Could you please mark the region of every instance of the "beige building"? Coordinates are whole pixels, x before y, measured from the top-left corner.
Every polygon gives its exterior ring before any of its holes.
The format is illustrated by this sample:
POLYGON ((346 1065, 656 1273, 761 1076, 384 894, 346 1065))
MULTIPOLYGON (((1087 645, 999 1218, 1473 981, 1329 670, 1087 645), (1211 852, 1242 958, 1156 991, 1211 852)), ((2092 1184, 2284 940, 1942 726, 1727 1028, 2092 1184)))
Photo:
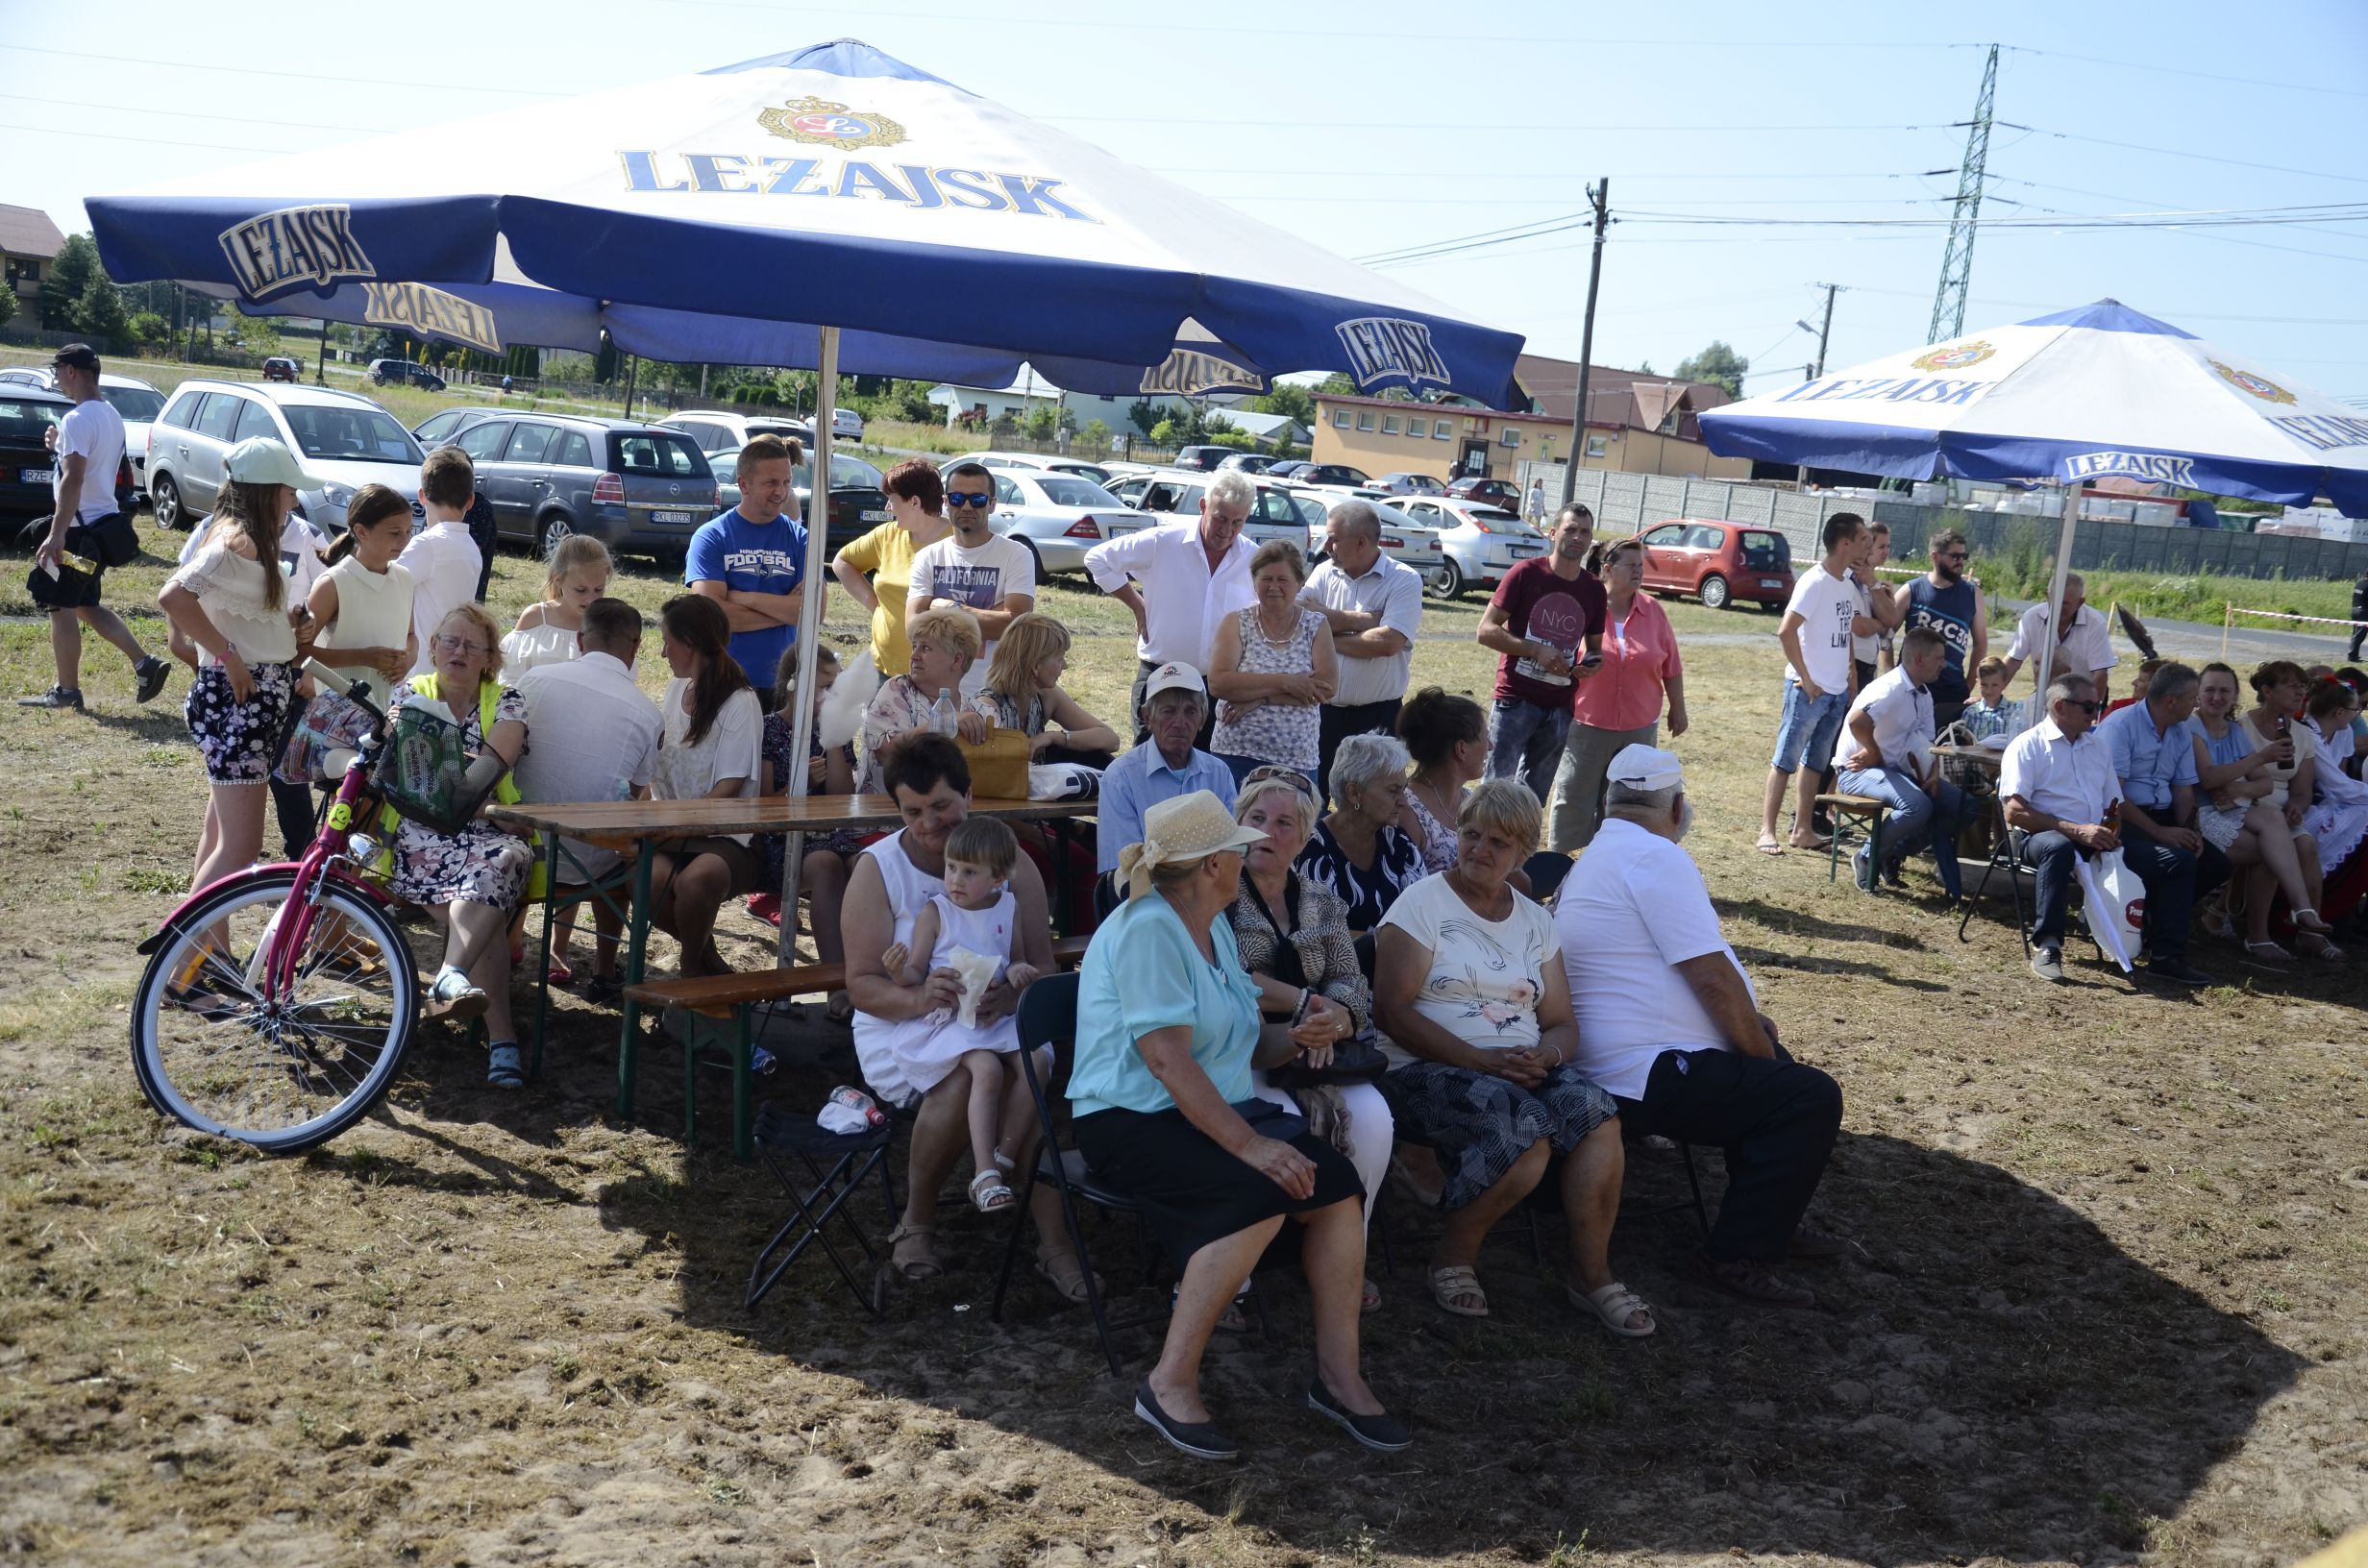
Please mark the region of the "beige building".
MULTIPOLYGON (((1518 481, 1530 464, 1559 464, 1568 460, 1578 371, 1576 363, 1523 355, 1516 375, 1530 405, 1519 411, 1319 393, 1313 461, 1348 464, 1373 477, 1399 471, 1427 474, 1442 479, 1475 474, 1518 481)), ((1748 459, 1714 457, 1701 439, 1697 413, 1731 401, 1721 387, 1597 366, 1590 377, 1585 469, 1722 478, 1748 478, 1748 459)))
POLYGON ((40 318, 39 305, 42 281, 64 243, 64 236, 45 213, 37 208, 0 205, 0 277, 17 296, 19 308, 13 321, 0 321, 0 330, 26 331, 37 330, 40 318))

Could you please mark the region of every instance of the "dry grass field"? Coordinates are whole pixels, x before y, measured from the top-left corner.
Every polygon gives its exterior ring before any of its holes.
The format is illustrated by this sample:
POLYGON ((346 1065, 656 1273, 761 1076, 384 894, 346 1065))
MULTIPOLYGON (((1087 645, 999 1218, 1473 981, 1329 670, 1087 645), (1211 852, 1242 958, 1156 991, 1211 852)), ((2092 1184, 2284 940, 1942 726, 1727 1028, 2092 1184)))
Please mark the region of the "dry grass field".
MULTIPOLYGON (((1109 1380, 1087 1322, 1024 1277, 1002 1325, 986 1311, 1003 1228, 948 1207, 950 1271, 868 1320, 815 1257, 752 1314, 739 1307, 750 1260, 785 1202, 764 1170, 732 1163, 714 1116, 683 1146, 676 1048, 646 1050, 638 1125, 612 1119, 614 1016, 562 1000, 542 1078, 517 1095, 484 1090, 481 1057, 430 1025, 383 1113, 313 1155, 273 1163, 160 1123, 135 1089, 124 1033, 139 941, 183 889, 198 826, 203 781, 172 696, 136 709, 121 661, 94 650, 86 716, 0 712, 0 1555, 52 1564, 1206 1564, 1703 1562, 2281 1564, 2368 1520, 2368 1102, 2360 965, 2271 976, 2207 940, 2194 956, 2226 983, 2190 994, 2136 988, 2074 949, 2073 984, 2040 988, 1997 909, 1959 935, 1928 874, 1872 898, 1827 878, 1822 859, 1749 851, 1776 698, 1772 617, 1672 607, 1689 650, 1695 728, 1678 744, 1702 810, 1690 846, 1788 1041, 1845 1086, 1846 1126, 1816 1212, 1856 1256, 1816 1277, 1813 1311, 1755 1313, 1691 1285, 1677 1157, 1638 1151, 1615 1261, 1664 1320, 1653 1339, 1619 1344, 1573 1315, 1522 1242, 1496 1243, 1482 1262, 1497 1315, 1477 1325, 1440 1315, 1419 1285, 1420 1222, 1399 1206, 1384 1310, 1368 1321, 1371 1378, 1418 1435, 1404 1455, 1369 1457, 1284 1397, 1310 1363, 1305 1299, 1286 1272, 1270 1277, 1272 1340, 1221 1338, 1211 1357, 1211 1400, 1250 1451, 1236 1469, 1196 1465, 1156 1441, 1126 1409, 1152 1331, 1122 1335, 1131 1381, 1109 1380)), ((1082 631, 1072 674, 1089 707, 1118 713, 1132 655, 1114 607, 1062 586, 1047 600, 1082 631)), ((1474 603, 1434 609, 1417 660, 1421 679, 1485 692, 1474 603)), ((46 685, 45 642, 16 580, 0 582, 0 691, 46 685)), ((765 1092, 808 1108, 842 1075, 793 1065, 765 1092)), ((512 556, 497 576, 496 607, 514 610, 540 572, 512 556)), ((758 963, 771 933, 733 912, 727 952, 758 963)), ((620 584, 650 608, 671 590, 641 567, 620 584)), ((1126 1284, 1131 1235, 1110 1224, 1103 1257, 1126 1284)), ((119 603, 155 592, 160 569, 122 573, 119 603)))

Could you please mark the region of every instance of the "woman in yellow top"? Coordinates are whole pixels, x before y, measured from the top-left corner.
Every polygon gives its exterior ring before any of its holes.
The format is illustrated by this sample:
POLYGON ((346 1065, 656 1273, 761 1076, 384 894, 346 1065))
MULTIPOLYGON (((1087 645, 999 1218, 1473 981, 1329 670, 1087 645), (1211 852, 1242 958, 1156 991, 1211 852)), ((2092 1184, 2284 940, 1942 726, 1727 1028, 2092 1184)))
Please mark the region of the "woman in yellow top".
POLYGON ((843 547, 832 558, 831 571, 847 591, 872 613, 872 649, 879 674, 884 678, 909 673, 910 649, 904 620, 913 558, 919 550, 947 536, 952 529, 944 515, 944 485, 936 468, 923 458, 910 458, 891 469, 881 484, 894 519, 843 547))

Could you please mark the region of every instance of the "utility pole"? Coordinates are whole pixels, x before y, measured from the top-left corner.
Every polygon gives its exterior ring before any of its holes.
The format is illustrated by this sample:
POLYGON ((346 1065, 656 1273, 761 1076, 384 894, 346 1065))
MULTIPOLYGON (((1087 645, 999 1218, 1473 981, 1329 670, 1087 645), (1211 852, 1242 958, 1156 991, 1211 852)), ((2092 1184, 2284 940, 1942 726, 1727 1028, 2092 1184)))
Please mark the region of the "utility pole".
POLYGON ((1578 470, 1585 459, 1591 363, 1591 347, 1602 256, 1609 217, 1608 197, 1608 177, 1602 177, 1589 192, 1594 214, 1590 274, 1583 328, 1582 352, 1572 423, 1572 443, 1562 485, 1559 505, 1567 506, 1573 500, 1578 470))
POLYGON ((1937 292, 1928 332, 1928 343, 1939 343, 1962 332, 1971 265, 1986 171, 1986 155, 1992 126, 1999 46, 1990 45, 1978 100, 1969 131, 1937 292))
POLYGON ((1823 376, 1827 358, 1835 298, 1841 285, 1827 283, 1819 285, 1826 290, 1826 301, 1818 336, 1818 350, 1814 366, 1809 379, 1815 380, 1823 376))

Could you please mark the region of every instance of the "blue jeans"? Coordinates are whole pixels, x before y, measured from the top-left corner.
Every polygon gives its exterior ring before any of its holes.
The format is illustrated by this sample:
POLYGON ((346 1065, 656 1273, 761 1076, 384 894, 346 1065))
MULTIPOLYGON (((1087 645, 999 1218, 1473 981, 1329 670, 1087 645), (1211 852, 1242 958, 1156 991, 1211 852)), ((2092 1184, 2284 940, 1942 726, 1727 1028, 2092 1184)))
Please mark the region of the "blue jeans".
POLYGON ((1489 723, 1490 756, 1485 774, 1488 779, 1517 778, 1527 785, 1542 806, 1549 798, 1573 718, 1570 706, 1545 707, 1515 699, 1497 699, 1492 703, 1489 723))
POLYGON ((1781 721, 1771 766, 1778 772, 1790 774, 1806 766, 1813 773, 1822 773, 1827 770, 1848 708, 1848 693, 1828 691, 1813 700, 1807 698, 1797 681, 1786 681, 1781 721))
POLYGON ((1933 846, 1937 875, 1952 900, 1962 894, 1955 840, 1966 817, 1963 793, 1945 779, 1939 780, 1935 793, 1927 794, 1907 772, 1887 768, 1841 769, 1837 781, 1841 792, 1887 800, 1891 808, 1885 827, 1884 845, 1887 858, 1900 859, 1925 846, 1928 837, 1933 846))
MULTIPOLYGON (((2227 881, 2231 867, 2219 850, 2206 844, 2201 857, 2130 828, 2123 833, 2123 861, 2139 878, 2146 891, 2142 935, 2150 960, 2184 961, 2194 902, 2227 881)), ((2028 837, 2023 858, 2035 868, 2035 924, 2031 938, 2035 946, 2061 948, 2078 848, 2060 833, 2049 831, 2028 837)))

